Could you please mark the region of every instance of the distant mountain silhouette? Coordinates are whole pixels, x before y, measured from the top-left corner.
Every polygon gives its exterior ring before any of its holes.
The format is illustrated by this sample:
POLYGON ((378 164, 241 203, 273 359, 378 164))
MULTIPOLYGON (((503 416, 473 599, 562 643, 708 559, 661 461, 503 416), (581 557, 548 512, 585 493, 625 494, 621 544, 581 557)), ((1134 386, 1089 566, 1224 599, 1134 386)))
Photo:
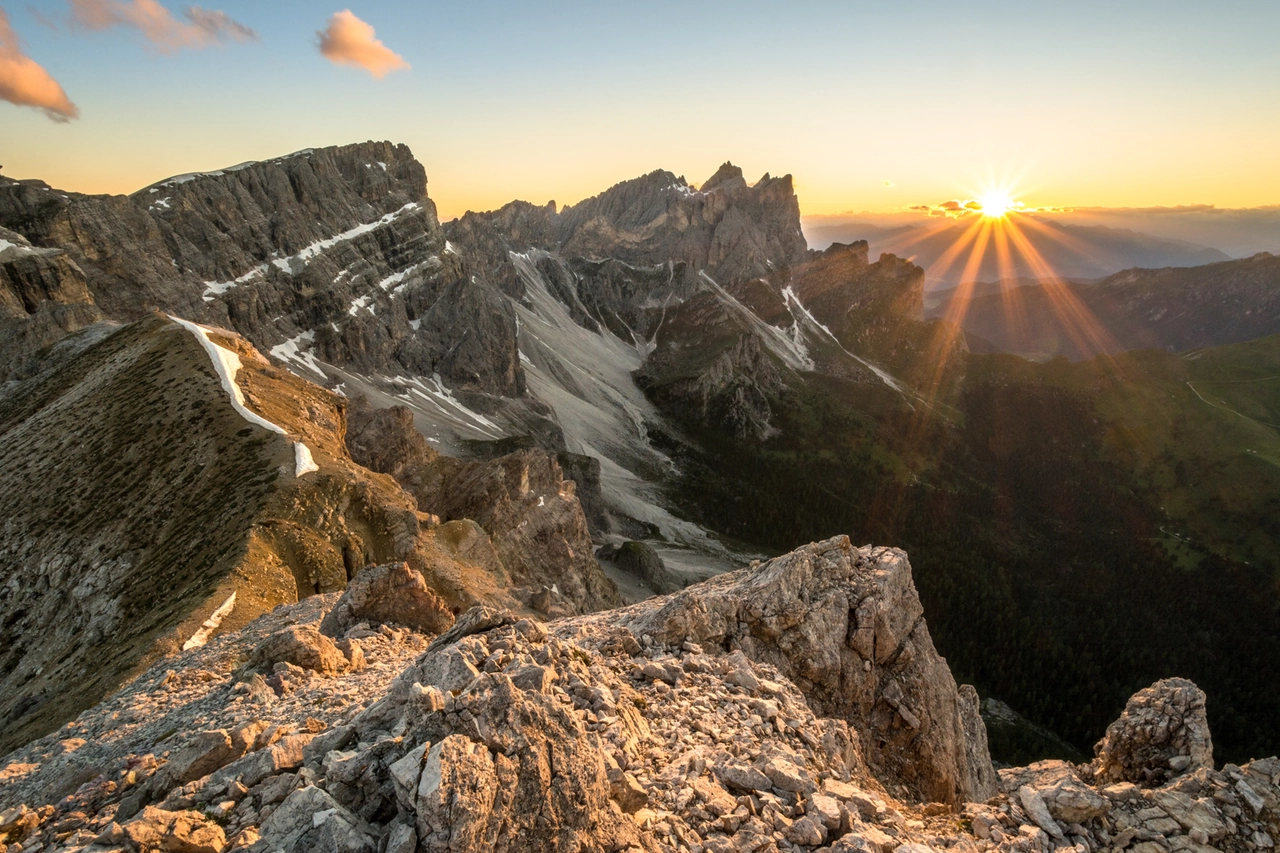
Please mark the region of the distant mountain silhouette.
POLYGON ((1026 216, 1014 216, 1010 221, 1041 261, 1034 262, 1009 239, 1008 267, 1002 268, 994 238, 987 241, 977 266, 969 266, 974 240, 957 254, 951 252, 977 222, 972 216, 947 222, 889 228, 861 222, 813 226, 807 233, 815 248, 828 241, 849 242, 860 239, 868 240, 872 257, 887 252, 910 260, 926 270, 926 289, 950 288, 965 280, 995 281, 1002 278, 1043 277, 1045 265, 1057 275, 1069 279, 1098 279, 1132 267, 1196 266, 1231 259, 1221 250, 1179 240, 1164 239, 1128 229, 1067 224, 1026 216), (947 263, 949 252, 954 259, 947 263))

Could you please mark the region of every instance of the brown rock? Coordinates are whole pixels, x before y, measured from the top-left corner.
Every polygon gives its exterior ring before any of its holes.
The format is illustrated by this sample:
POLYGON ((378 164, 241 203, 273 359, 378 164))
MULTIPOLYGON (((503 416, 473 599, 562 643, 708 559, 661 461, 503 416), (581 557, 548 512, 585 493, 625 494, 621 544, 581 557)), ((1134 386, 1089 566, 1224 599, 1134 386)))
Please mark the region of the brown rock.
POLYGON ((332 637, 339 637, 358 622, 365 622, 401 625, 428 634, 439 634, 453 625, 453 616, 443 599, 428 586, 420 573, 401 562, 364 568, 348 584, 342 595, 321 624, 320 632, 332 637))
POLYGON ((323 635, 313 626, 293 625, 278 632, 265 639, 254 651, 250 659, 255 666, 269 667, 277 663, 287 663, 323 674, 335 674, 344 670, 348 664, 346 658, 329 637, 323 635))
POLYGON ((165 851, 169 853, 220 853, 226 845, 226 838, 222 828, 195 811, 184 811, 172 812, 149 806, 144 808, 140 815, 122 826, 125 841, 133 848, 148 853, 155 851, 165 851))

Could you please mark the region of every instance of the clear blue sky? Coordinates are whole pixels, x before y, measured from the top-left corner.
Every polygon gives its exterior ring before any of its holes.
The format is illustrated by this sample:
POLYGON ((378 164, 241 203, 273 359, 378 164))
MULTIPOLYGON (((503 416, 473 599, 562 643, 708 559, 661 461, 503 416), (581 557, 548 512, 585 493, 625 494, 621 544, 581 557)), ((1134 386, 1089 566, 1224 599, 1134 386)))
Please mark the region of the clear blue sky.
MULTIPOLYGON (((0 3, 28 56, 48 71, 79 109, 79 119, 56 124, 38 110, 0 102, 0 160, 7 176, 39 177, 71 190, 127 192, 173 173, 214 168, 315 146, 383 138, 408 143, 429 171, 430 191, 445 217, 519 198, 570 202, 653 168, 667 168, 700 182, 729 158, 750 174, 793 172, 806 213, 890 209, 977 193, 990 183, 1014 183, 1017 195, 1033 204, 1253 206, 1280 203, 1280 2, 977 2, 855 3, 373 2, 348 7, 410 66, 377 79, 359 67, 334 64, 319 53, 317 34, 343 6, 291 0, 213 2, 208 5, 256 31, 258 40, 160 52, 138 29, 122 26, 94 31, 66 26, 70 6, 62 0, 0 3), (59 25, 41 24, 30 8, 59 25)), ((162 0, 179 20, 184 6, 162 0)))

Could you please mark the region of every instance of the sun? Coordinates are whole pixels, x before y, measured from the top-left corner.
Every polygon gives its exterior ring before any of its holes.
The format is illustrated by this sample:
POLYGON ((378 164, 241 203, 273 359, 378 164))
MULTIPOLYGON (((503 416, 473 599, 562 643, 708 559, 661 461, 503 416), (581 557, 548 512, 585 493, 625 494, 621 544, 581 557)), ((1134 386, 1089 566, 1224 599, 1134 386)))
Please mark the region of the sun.
POLYGON ((995 219, 1003 218, 1012 210, 1018 206, 1005 191, 989 191, 981 196, 978 200, 981 212, 984 217, 995 219))

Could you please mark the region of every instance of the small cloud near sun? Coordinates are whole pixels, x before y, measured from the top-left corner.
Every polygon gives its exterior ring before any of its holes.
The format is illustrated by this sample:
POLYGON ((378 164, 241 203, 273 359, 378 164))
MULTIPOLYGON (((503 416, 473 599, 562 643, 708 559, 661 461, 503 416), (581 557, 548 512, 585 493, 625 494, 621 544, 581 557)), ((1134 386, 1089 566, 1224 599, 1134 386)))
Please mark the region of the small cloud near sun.
POLYGON ((410 64, 376 38, 374 27, 355 16, 349 9, 333 14, 326 30, 318 33, 320 53, 336 64, 354 65, 363 68, 376 78, 380 79, 392 71, 410 68, 410 64))
POLYGON ((4 10, 0 8, 0 98, 19 106, 27 106, 43 110, 48 117, 57 122, 67 122, 78 117, 78 108, 72 103, 59 83, 40 65, 25 54, 4 10))
POLYGON ((1024 202, 1012 200, 1006 193, 998 191, 986 193, 978 199, 954 199, 935 204, 918 204, 909 206, 909 210, 935 217, 957 218, 976 214, 998 219, 1010 213, 1024 214, 1060 210, 1060 208, 1035 208, 1026 206, 1024 202))
POLYGON ((891 180, 887 180, 882 181, 883 186, 888 187, 892 187, 896 186, 891 180))
POLYGON ((231 41, 245 42, 258 40, 258 35, 253 29, 233 19, 224 12, 192 6, 182 11, 186 21, 179 21, 170 10, 155 0, 70 0, 71 11, 69 22, 71 29, 103 30, 118 26, 137 28, 159 52, 170 53, 185 48, 199 48, 231 41))

